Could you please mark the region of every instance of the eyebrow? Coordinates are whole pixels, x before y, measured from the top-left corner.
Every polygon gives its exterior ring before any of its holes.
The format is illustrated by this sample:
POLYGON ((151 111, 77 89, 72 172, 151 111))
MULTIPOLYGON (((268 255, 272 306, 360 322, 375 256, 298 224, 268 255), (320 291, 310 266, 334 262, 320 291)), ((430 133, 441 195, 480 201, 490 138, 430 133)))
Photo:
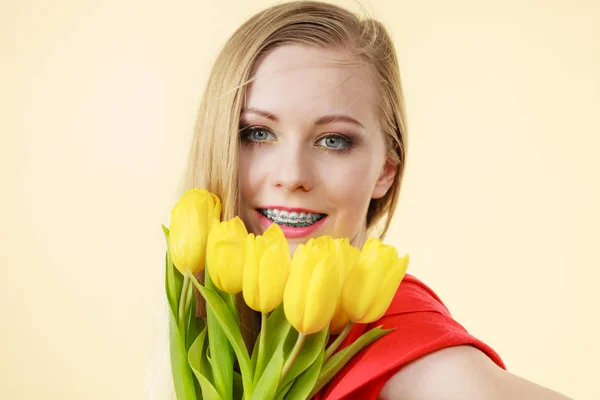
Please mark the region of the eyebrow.
MULTIPOLYGON (((333 122, 347 122, 355 125, 361 128, 364 128, 363 124, 351 117, 347 115, 341 114, 333 114, 331 115, 326 115, 319 118, 315 121, 315 125, 324 125, 333 122)), ((250 107, 242 110, 242 114, 245 113, 250 113, 259 115, 276 122, 280 120, 272 113, 262 110, 255 108, 250 107)))

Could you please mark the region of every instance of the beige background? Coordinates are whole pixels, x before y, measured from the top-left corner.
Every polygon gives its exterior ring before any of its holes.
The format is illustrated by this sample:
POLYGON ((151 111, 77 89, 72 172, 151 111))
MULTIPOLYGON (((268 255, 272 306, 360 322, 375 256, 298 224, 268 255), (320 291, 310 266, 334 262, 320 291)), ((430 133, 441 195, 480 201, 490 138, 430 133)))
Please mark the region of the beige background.
MULTIPOLYGON (((164 247, 160 224, 167 222, 176 194, 198 102, 210 66, 225 39, 249 16, 273 1, 12 1, 0 0, 0 87, 2 266, 0 301, 3 322, 0 334, 0 399, 143 399, 146 379, 154 380, 159 335, 164 247)), ((600 279, 600 162, 597 153, 600 146, 600 7, 596 1, 423 1, 371 0, 362 4, 388 26, 396 41, 407 102, 410 133, 409 159, 401 202, 388 241, 411 255, 410 272, 431 285, 468 330, 497 350, 512 372, 578 399, 600 399, 598 386, 600 279)), ((357 9, 355 1, 336 2, 357 9)))

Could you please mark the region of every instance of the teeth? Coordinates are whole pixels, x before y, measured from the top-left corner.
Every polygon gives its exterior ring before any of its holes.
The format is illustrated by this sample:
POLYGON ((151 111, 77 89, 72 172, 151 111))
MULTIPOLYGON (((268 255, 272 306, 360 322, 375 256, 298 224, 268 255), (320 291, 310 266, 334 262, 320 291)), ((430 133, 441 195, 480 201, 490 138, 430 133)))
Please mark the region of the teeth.
POLYGON ((323 217, 323 214, 317 214, 301 212, 288 212, 284 210, 272 209, 262 209, 261 212, 267 217, 273 221, 280 224, 287 224, 294 225, 299 224, 302 226, 308 225, 312 225, 323 217))

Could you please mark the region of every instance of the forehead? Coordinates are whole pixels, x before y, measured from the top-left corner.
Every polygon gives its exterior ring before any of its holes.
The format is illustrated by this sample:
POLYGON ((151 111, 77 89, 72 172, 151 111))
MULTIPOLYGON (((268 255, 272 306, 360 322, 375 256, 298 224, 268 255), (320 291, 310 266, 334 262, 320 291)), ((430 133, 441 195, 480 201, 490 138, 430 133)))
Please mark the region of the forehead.
POLYGON ((371 76, 358 60, 350 55, 341 51, 322 49, 293 45, 276 47, 262 61, 257 67, 253 81, 248 87, 246 95, 246 106, 266 110, 284 118, 287 116, 304 117, 343 113, 351 116, 366 125, 371 125, 377 122, 375 116, 377 107, 375 91, 371 76))

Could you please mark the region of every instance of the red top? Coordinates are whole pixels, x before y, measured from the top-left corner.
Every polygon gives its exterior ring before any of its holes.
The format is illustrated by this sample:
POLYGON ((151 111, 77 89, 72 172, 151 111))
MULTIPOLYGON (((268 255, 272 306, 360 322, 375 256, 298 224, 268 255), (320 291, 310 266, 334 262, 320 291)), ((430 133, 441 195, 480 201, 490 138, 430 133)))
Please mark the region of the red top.
POLYGON ((340 348, 344 347, 356 340, 363 333, 382 324, 384 328, 397 328, 392 332, 387 334, 362 350, 336 375, 324 389, 315 396, 315 400, 339 400, 359 399, 363 400, 376 399, 386 382, 404 365, 422 356, 444 348, 460 345, 472 345, 488 355, 499 367, 506 369, 501 359, 489 346, 472 336, 457 322, 453 320, 447 308, 432 290, 413 276, 406 274, 390 306, 382 318, 370 324, 355 324, 340 348))

